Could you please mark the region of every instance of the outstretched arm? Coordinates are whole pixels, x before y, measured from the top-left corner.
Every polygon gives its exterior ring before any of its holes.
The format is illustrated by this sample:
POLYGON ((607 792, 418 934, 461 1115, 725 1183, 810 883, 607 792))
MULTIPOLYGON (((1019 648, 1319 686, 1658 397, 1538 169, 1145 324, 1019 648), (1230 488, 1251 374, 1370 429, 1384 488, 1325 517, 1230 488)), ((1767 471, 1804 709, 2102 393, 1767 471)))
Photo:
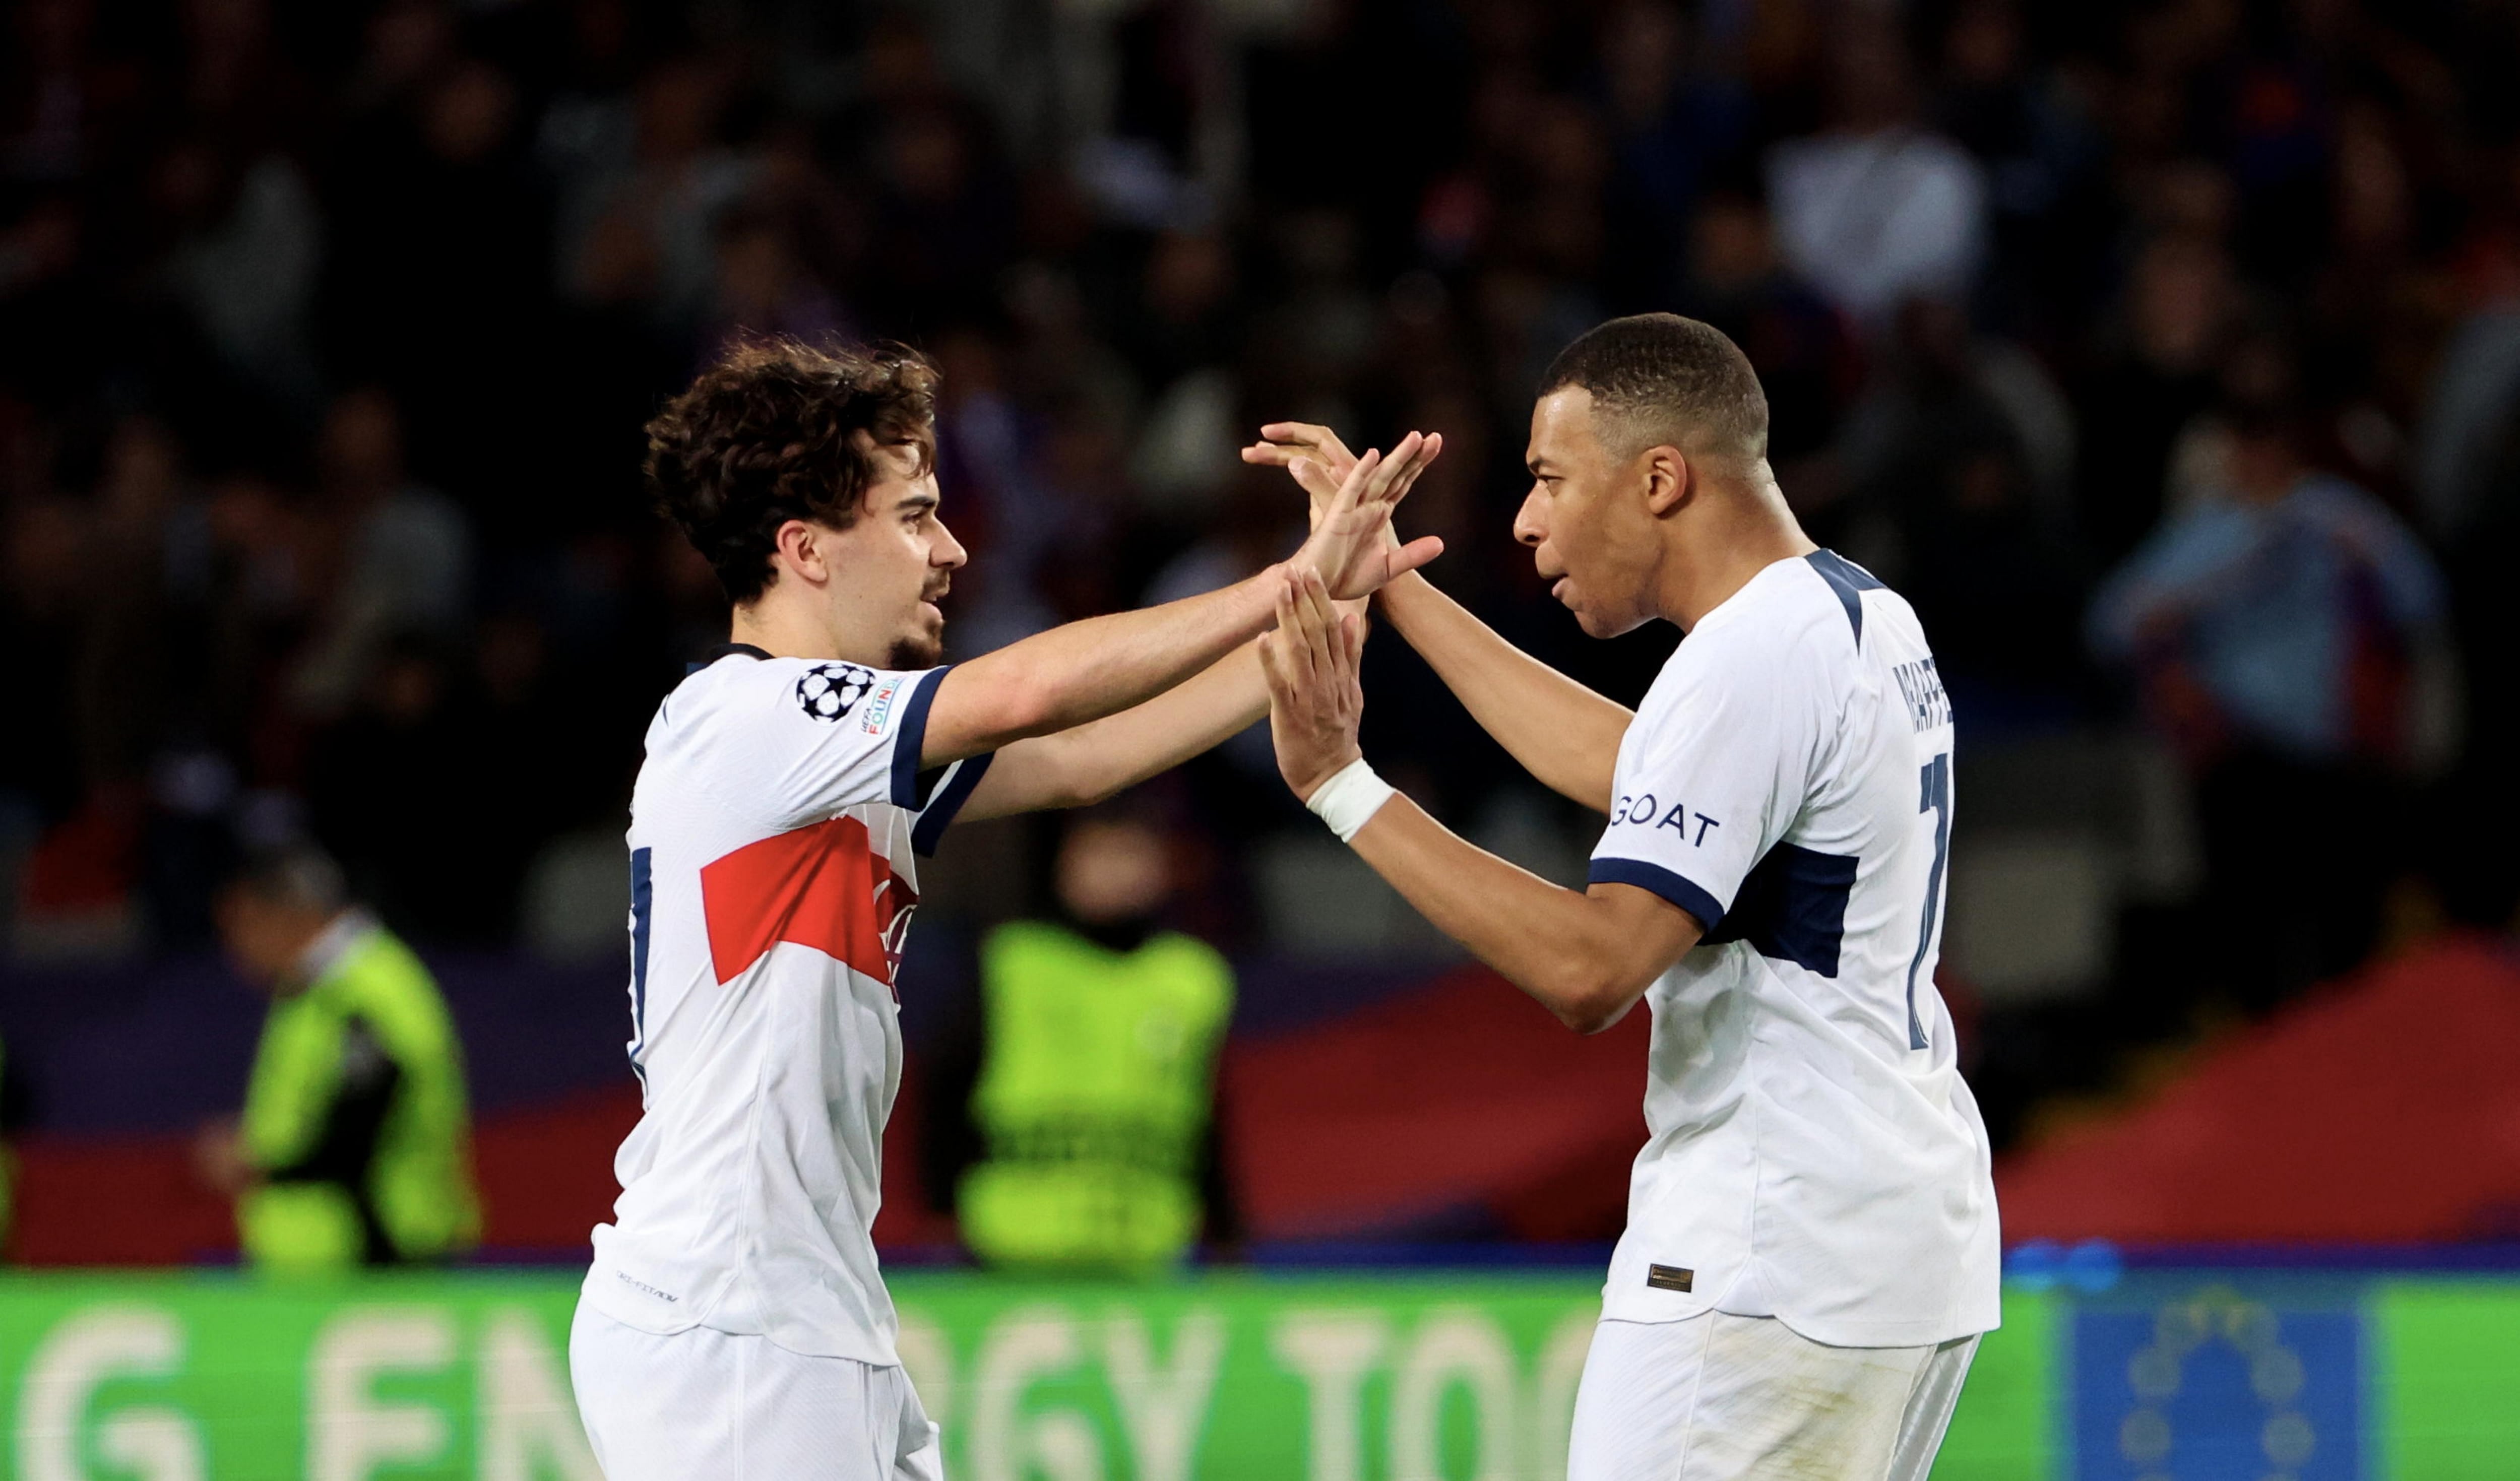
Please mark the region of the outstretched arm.
MULTIPOLYGON (((1349 838, 1361 857, 1431 921, 1580 1033, 1599 1032, 1620 1020, 1655 979, 1698 942, 1704 928, 1692 916, 1644 889, 1602 882, 1582 893, 1557 886, 1461 839, 1404 796, 1391 793, 1349 838)), ((1297 794, 1318 805, 1324 785, 1363 759, 1355 739, 1363 701, 1355 664, 1362 646, 1355 627, 1334 614, 1318 587, 1307 584, 1300 599, 1290 596, 1261 652, 1271 691, 1271 725, 1282 774, 1297 794)))
MULTIPOLYGON (((1269 697, 1255 644, 1246 644, 1185 683, 1132 708, 1069 730, 1017 741, 1000 751, 960 816, 968 820, 1093 804, 1188 761, 1266 717, 1269 697)), ((1310 522, 1317 528, 1336 500, 1338 483, 1308 485, 1310 522)), ((1403 489, 1441 453, 1441 437, 1426 437, 1415 468, 1402 472, 1403 489)), ((1386 520, 1383 539, 1396 546, 1386 520)), ((1363 599, 1348 605, 1362 616, 1363 599)))
POLYGON ((1538 781, 1562 795, 1604 816, 1611 811, 1617 751, 1635 713, 1519 650, 1421 576, 1412 572, 1381 590, 1384 614, 1483 728, 1538 781))
MULTIPOLYGON (((1485 730, 1540 783, 1598 813, 1610 812, 1617 752, 1634 713, 1520 651, 1421 576, 1412 573, 1392 581, 1379 593, 1385 615, 1485 730)), ((1358 462, 1332 430, 1313 425, 1286 423, 1263 426, 1260 441, 1242 451, 1245 462, 1285 468, 1317 499, 1344 484, 1358 462)))
POLYGON ((1342 483, 1311 536, 1288 561, 1227 589, 1141 610, 1091 618, 1054 629, 951 668, 938 684, 924 727, 921 764, 930 767, 1006 747, 1017 740, 1061 732, 1127 710, 1192 678, 1266 629, 1290 572, 1312 574, 1340 599, 1358 599, 1440 554, 1442 542, 1429 538, 1397 547, 1384 538, 1391 509, 1432 454, 1433 444, 1412 433, 1385 462, 1369 453, 1342 483))
POLYGON ((1660 975, 1696 944, 1704 931, 1691 916, 1644 889, 1620 883, 1598 883, 1582 892, 1555 885, 1457 836, 1404 795, 1394 795, 1351 841, 1358 854, 1432 923, 1532 997, 1577 1033, 1596 1034, 1616 1024, 1660 975))
POLYGON ((1130 709, 1064 731, 1017 741, 1000 750, 959 816, 965 821, 1093 804, 1185 762, 1249 727, 1266 714, 1268 701, 1255 644, 1246 644, 1183 684, 1130 709))

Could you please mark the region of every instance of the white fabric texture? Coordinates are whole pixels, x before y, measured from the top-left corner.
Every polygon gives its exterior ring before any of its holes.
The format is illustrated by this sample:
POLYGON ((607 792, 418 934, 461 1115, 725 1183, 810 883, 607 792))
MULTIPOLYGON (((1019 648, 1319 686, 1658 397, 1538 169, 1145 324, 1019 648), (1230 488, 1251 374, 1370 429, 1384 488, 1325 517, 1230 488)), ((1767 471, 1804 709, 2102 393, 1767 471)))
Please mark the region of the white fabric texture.
POLYGON ((1830 1347, 1799 1336, 1778 1320, 1708 1313, 1686 1321, 1642 1324, 1603 1320, 1598 1326, 1578 1390, 1566 1481, 1926 1481, 1980 1338, 1908 1347, 1830 1347))
POLYGON ((1322 784, 1305 802, 1308 809, 1321 818, 1342 842, 1349 842, 1394 794, 1396 789, 1382 780, 1361 756, 1322 784))
POLYGON ((1708 934, 1644 994, 1653 1021, 1644 1104, 1649 1136, 1633 1168, 1628 1224, 1607 1275, 1603 1315, 1626 1322, 1674 1321, 1711 1310, 1780 1318, 1806 1338, 1846 1346, 1913 1346, 1978 1333, 1998 1325, 1999 1237, 1988 1138, 1958 1068, 1950 1016, 1934 985, 1951 821, 1952 716, 1920 627, 1907 604, 1861 569, 1825 552, 1773 563, 1694 626, 1658 677, 1620 745, 1610 822, 1593 855, 1590 880, 1644 888, 1694 916, 1708 934))
POLYGON ((792 1353, 765 1338, 698 1328, 662 1336, 625 1326, 581 1302, 570 1332, 570 1372, 590 1445, 608 1481, 942 1481, 939 1436, 902 1368, 792 1353))
POLYGON ((660 1335, 698 1326, 769 1337, 790 1352, 893 1365, 895 1319, 870 1236, 880 1196, 880 1140, 903 1061, 893 976, 918 896, 916 863, 987 766, 982 756, 923 775, 919 769, 927 706, 945 670, 899 674, 734 650, 695 672, 665 699, 652 725, 631 809, 633 1064, 644 1083, 644 1116, 617 1153, 614 1221, 598 1227, 583 1299, 621 1324, 660 1335))

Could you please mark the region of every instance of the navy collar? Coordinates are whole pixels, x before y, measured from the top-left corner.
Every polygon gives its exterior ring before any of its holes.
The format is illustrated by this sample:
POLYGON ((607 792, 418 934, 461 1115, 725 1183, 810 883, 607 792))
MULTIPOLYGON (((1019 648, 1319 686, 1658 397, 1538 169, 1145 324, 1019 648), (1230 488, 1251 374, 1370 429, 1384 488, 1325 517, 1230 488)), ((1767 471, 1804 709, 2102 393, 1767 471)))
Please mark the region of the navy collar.
POLYGON ((760 660, 767 660, 773 657, 769 652, 753 645, 739 643, 727 643, 712 649, 699 659, 687 665, 686 676, 698 672, 726 656, 739 654, 760 660))

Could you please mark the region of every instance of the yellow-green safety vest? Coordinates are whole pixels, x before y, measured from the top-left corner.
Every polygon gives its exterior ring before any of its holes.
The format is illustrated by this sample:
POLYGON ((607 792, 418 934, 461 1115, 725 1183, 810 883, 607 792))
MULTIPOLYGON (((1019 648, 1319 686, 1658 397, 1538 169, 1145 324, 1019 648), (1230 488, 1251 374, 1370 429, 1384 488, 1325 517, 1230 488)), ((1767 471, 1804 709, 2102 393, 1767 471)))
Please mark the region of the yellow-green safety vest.
POLYGON ((1055 924, 1022 921, 999 928, 984 943, 981 961, 986 1041, 972 1107, 989 1155, 964 1177, 959 1191, 961 1229, 968 1247, 988 1264, 1147 1273, 1177 1262, 1200 1232, 1199 1164, 1212 1112, 1215 1061, 1235 999, 1233 971, 1216 950, 1182 933, 1158 933, 1131 953, 1114 952, 1055 924))
POLYGON ((467 1095, 460 1047, 443 1000, 426 967, 403 943, 379 926, 356 936, 312 983, 271 1006, 252 1069, 241 1127, 247 1158, 268 1179, 241 1196, 237 1215, 243 1252, 259 1269, 295 1274, 339 1273, 376 1258, 422 1262, 460 1254, 477 1241, 481 1213, 472 1178, 467 1095), (390 1063, 389 1083, 360 1187, 351 1187, 309 1170, 334 1123, 343 1082, 379 1055, 390 1063))

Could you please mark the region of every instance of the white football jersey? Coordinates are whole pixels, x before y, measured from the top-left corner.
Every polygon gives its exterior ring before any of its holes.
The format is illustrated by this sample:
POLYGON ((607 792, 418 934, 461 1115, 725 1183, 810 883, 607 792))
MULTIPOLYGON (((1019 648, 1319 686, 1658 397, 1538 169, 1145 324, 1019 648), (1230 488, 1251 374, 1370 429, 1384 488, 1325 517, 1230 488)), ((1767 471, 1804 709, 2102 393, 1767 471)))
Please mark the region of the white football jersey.
POLYGON ((767 1338, 795 1353, 894 1365, 895 1320, 870 1238, 880 1191, 880 1140, 902 1068, 894 975, 918 892, 914 854, 925 855, 986 769, 986 755, 923 773, 919 765, 928 708, 945 668, 906 674, 729 647, 666 696, 650 727, 631 810, 632 1063, 642 1081, 644 1115, 617 1154, 614 1223, 598 1226, 583 1299, 621 1324, 659 1335, 698 1326, 767 1338))
POLYGON ((1591 861, 1590 880, 1641 886, 1687 911, 1708 928, 1704 939, 1645 993, 1653 1019, 1645 1110, 1649 1136, 1633 1171, 1628 1226, 1610 1265, 1603 1315, 1625 1321, 1676 1321, 1708 1310, 1778 1318, 1803 1336, 1837 1346, 1906 1346, 1949 1341, 1998 1325, 2000 1248, 1988 1142, 1974 1101, 1957 1069, 1951 1018, 1934 985, 1951 833, 1953 717, 1929 649, 1910 605, 1858 566, 1823 551, 1771 564, 1696 625, 1659 674, 1619 748, 1611 820, 1591 861))

